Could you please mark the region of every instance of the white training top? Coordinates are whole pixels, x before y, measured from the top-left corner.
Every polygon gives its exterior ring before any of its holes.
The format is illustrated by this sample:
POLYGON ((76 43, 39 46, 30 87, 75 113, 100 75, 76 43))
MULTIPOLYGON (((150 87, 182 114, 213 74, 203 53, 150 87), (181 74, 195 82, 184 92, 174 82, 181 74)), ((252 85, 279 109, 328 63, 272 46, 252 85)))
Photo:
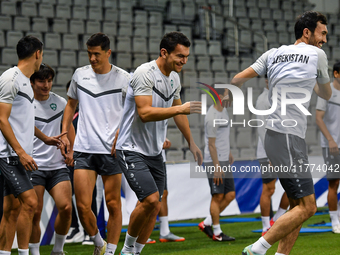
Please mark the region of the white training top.
POLYGON ((125 103, 124 112, 120 128, 119 138, 117 142, 116 149, 121 150, 125 150, 137 152, 147 156, 155 156, 160 154, 166 137, 166 120, 158 121, 154 121, 143 123, 138 114, 134 97, 137 96, 152 96, 152 107, 156 107, 167 108, 172 106, 174 99, 180 99, 180 92, 181 88, 179 75, 175 72, 171 72, 169 76, 165 76, 158 67, 155 60, 153 60, 138 67, 134 73, 132 79, 128 88, 125 103))
POLYGON ((209 108, 207 113, 205 117, 205 139, 204 158, 204 162, 212 162, 211 154, 210 154, 208 138, 216 138, 215 143, 219 161, 229 161, 230 147, 230 131, 229 118, 228 113, 226 108, 223 108, 222 112, 219 112, 212 104, 209 108), (219 125, 214 125, 214 119, 220 119, 227 120, 227 124, 219 125))
MULTIPOLYGON (((334 89, 333 83, 331 83, 332 95, 328 102, 322 98, 318 97, 316 107, 317 110, 321 110, 325 112, 325 114, 323 120, 329 132, 338 146, 339 148, 340 146, 340 127, 339 129, 340 123, 340 91, 335 88, 334 89)), ((322 133, 320 130, 320 133, 321 147, 329 147, 329 145, 328 141, 322 133)))
MULTIPOLYGON (((42 101, 34 100, 35 116, 35 126, 39 129, 46 135, 50 137, 59 135, 61 132, 61 124, 65 107, 67 103, 65 99, 58 95, 52 92, 51 91, 48 100, 42 101)), ((39 170, 46 171, 57 170, 62 168, 66 168, 66 164, 64 163, 64 159, 60 151, 56 146, 51 146, 47 145, 39 139, 34 137, 33 157, 36 162, 38 166, 39 170)))
MULTIPOLYGON (((263 125, 261 127, 257 127, 258 139, 257 148, 257 152, 256 154, 258 159, 268 158, 267 157, 264 147, 265 132, 266 132, 265 128, 266 124, 266 120, 268 117, 268 115, 257 115, 256 118, 263 121, 264 124, 260 123, 258 125, 263 125)), ((263 92, 260 94, 256 102, 256 107, 254 107, 258 110, 265 110, 270 109, 271 105, 268 98, 269 90, 266 88, 264 88, 263 92)))
POLYGON ((119 126, 123 112, 123 100, 130 78, 130 74, 120 68, 113 65, 111 71, 105 74, 96 74, 92 69, 91 65, 87 65, 76 70, 72 78, 69 90, 67 94, 71 98, 79 100, 79 117, 76 138, 74 144, 74 151, 89 153, 104 154, 110 154, 114 138, 119 126))
MULTIPOLYGON (((28 155, 32 156, 34 131, 34 108, 33 104, 34 96, 30 81, 30 79, 23 74, 18 67, 13 67, 3 73, 0 78, 0 102, 5 103, 12 104, 11 112, 8 120, 11 126, 17 140, 21 146, 28 155)), ((0 131, 0 158, 3 158, 17 155, 8 143, 0 131)))
MULTIPOLYGON (((266 128, 282 133, 295 135, 304 139, 307 126, 307 117, 295 104, 287 104, 287 115, 281 115, 281 90, 285 88, 298 88, 308 90, 311 94, 316 83, 321 84, 325 84, 329 81, 327 56, 324 51, 315 46, 300 43, 296 45, 282 46, 278 48, 274 48, 266 52, 251 66, 257 74, 262 75, 267 73, 269 85, 269 99, 271 103, 273 88, 277 88, 277 98, 278 104, 275 111, 269 116, 266 128), (297 121, 297 126, 293 127, 296 123, 297 121), (283 120, 285 127, 282 124, 283 120)), ((287 99, 294 99, 305 98, 305 93, 289 92, 286 96, 287 99)), ((302 104, 308 110, 309 101, 302 104)))

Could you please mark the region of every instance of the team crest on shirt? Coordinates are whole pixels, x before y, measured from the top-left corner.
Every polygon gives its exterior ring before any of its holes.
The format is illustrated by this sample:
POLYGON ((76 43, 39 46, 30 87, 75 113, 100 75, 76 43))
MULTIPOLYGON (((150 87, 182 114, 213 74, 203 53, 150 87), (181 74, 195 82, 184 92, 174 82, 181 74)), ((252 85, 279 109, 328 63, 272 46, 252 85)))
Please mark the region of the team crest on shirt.
POLYGON ((171 86, 173 89, 173 80, 171 78, 171 86))
POLYGON ((56 111, 57 107, 58 106, 54 103, 52 103, 51 105, 50 103, 50 108, 54 111, 56 111))

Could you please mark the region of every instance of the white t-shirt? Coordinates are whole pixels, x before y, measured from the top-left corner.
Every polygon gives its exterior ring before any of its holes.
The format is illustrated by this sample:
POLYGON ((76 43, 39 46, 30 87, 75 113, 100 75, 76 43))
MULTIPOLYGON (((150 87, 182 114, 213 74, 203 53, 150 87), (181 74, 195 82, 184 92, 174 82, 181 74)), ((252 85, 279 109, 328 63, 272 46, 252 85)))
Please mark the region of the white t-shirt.
MULTIPOLYGON (((32 156, 34 131, 34 108, 33 104, 34 96, 30 81, 30 79, 23 74, 18 67, 13 67, 3 73, 0 78, 0 102, 5 103, 12 104, 11 112, 8 120, 11 126, 17 140, 21 146, 28 155, 32 156)), ((0 158, 3 158, 17 155, 8 143, 0 131, 0 158)))
MULTIPOLYGON (((266 115, 257 115, 256 118, 262 120, 264 124, 260 127, 257 127, 258 136, 257 151, 257 159, 262 159, 267 157, 264 147, 265 132, 266 132, 265 128, 266 124, 266 119, 269 117, 266 115)), ((269 90, 266 88, 264 88, 263 92, 260 94, 256 102, 256 107, 254 107, 258 110, 265 110, 270 109, 271 105, 269 101, 268 96, 269 90)), ((258 124, 258 125, 262 124, 262 122, 258 124)))
POLYGON ((155 60, 153 60, 138 67, 134 73, 132 79, 128 88, 125 102, 123 118, 121 123, 119 137, 117 143, 116 149, 121 150, 125 150, 137 152, 147 156, 155 156, 160 154, 166 137, 166 126, 167 120, 158 121, 154 121, 143 123, 138 114, 134 97, 137 96, 152 96, 152 107, 158 107, 167 108, 172 106, 174 99, 180 99, 180 92, 181 88, 179 75, 175 72, 171 72, 169 76, 165 76, 158 67, 155 60))
POLYGON ((219 161, 229 161, 230 145, 230 132, 229 117, 226 108, 223 108, 222 112, 220 112, 211 105, 205 117, 205 139, 204 158, 204 162, 212 162, 211 154, 210 154, 208 138, 216 138, 215 143, 219 161), (214 125, 214 119, 219 119, 228 120, 227 124, 223 125, 214 125))
POLYGON ((104 154, 110 154, 114 138, 119 126, 123 112, 123 99, 125 96, 125 92, 130 80, 130 74, 120 68, 113 65, 111 71, 105 74, 96 74, 90 65, 76 69, 72 79, 67 95, 71 98, 79 100, 79 118, 77 128, 77 132, 74 144, 74 151, 89 153, 104 154))
MULTIPOLYGON (((287 115, 281 115, 281 90, 284 88, 302 88, 309 91, 311 95, 316 82, 320 84, 325 84, 329 81, 327 56, 324 51, 315 46, 300 43, 296 45, 282 46, 278 48, 274 48, 266 52, 251 66, 257 74, 262 75, 267 73, 269 85, 269 99, 271 103, 273 88, 277 88, 277 98, 278 104, 275 111, 268 117, 273 121, 268 121, 266 128, 282 133, 295 135, 304 139, 307 127, 307 116, 299 110, 295 104, 287 104, 287 115), (286 126, 294 126, 295 123, 292 119, 298 123, 295 127, 285 127, 286 126), (282 124, 284 120, 284 127, 282 124)), ((291 99, 305 98, 305 94, 293 92, 295 93, 287 93, 286 98, 291 99)), ((309 101, 302 105, 308 110, 309 101)))
MULTIPOLYGON (((322 98, 318 97, 316 107, 317 110, 321 110, 325 112, 325 114, 323 120, 329 132, 338 146, 339 148, 340 146, 340 91, 335 88, 334 89, 333 83, 331 83, 332 95, 328 102, 322 98)), ((320 130, 320 133, 321 147, 327 147, 329 146, 328 141, 322 133, 320 130)))
MULTIPOLYGON (((61 124, 65 107, 67 103, 65 99, 54 93, 50 92, 49 98, 47 100, 43 101, 34 100, 35 116, 35 126, 39 129, 46 135, 50 137, 59 135, 61 132, 61 124)), ((64 163, 64 159, 60 151, 56 146, 51 146, 47 145, 39 139, 35 137, 34 140, 33 157, 36 162, 38 166, 39 170, 46 171, 57 170, 62 168, 66 168, 66 164, 64 163)))

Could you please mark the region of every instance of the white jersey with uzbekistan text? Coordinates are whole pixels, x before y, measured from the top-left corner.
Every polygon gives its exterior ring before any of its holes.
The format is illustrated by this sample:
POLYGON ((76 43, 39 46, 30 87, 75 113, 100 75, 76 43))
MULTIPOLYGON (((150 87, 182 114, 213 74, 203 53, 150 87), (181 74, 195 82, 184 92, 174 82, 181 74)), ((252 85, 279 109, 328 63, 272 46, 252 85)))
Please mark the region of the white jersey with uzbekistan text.
POLYGON ((230 145, 230 131, 229 118, 228 113, 225 107, 220 113, 212 104, 209 108, 205 117, 205 139, 204 158, 204 162, 212 162, 212 160, 209 148, 209 138, 216 138, 215 143, 216 148, 219 161, 229 161, 230 145), (222 119, 228 122, 225 124, 214 125, 214 119, 222 119))
MULTIPOLYGON (((316 83, 325 84, 329 82, 328 67, 327 57, 324 51, 315 46, 300 43, 296 45, 282 46, 278 48, 274 48, 266 52, 251 66, 257 74, 262 75, 267 73, 269 85, 269 100, 271 101, 273 92, 273 88, 277 88, 277 99, 278 103, 275 111, 269 116, 266 128, 273 130, 280 133, 292 134, 304 139, 307 127, 307 116, 294 104, 287 104, 287 115, 281 114, 281 102, 282 90, 296 88, 307 90, 311 94, 316 83)), ((288 92, 286 98, 294 102, 298 99, 302 99, 306 97, 305 93, 288 92)), ((310 101, 302 104, 304 108, 308 109, 310 101)))
POLYGON ((113 65, 111 71, 105 74, 99 74, 95 73, 89 64, 76 70, 72 78, 69 90, 67 94, 70 97, 79 101, 79 117, 76 138, 74 144, 74 151, 89 153, 104 154, 110 154, 112 149, 113 141, 121 120, 123 112, 123 98, 130 80, 130 74, 120 68, 113 65))
MULTIPOLYGON (((3 73, 0 78, 0 102, 5 103, 12 104, 11 112, 8 120, 17 140, 21 146, 28 155, 32 156, 34 131, 34 108, 33 104, 34 96, 29 78, 22 73, 18 67, 13 67, 3 73)), ((2 133, 0 131, 0 158, 3 158, 17 155, 8 143, 2 133)))
MULTIPOLYGON (((257 115, 256 118, 263 121, 263 123, 259 121, 258 125, 262 125, 261 127, 257 127, 258 139, 257 148, 257 152, 256 154, 258 159, 268 158, 267 157, 264 147, 264 141, 265 135, 266 129, 265 131, 266 124, 266 120, 268 117, 268 115, 257 115)), ((271 105, 268 98, 269 90, 266 88, 264 88, 263 92, 260 94, 256 102, 256 107, 254 107, 258 110, 265 110, 270 109, 271 105)))
MULTIPOLYGON (((340 149, 340 91, 335 88, 334 87, 331 83, 332 95, 328 102, 322 98, 318 97, 316 107, 317 110, 320 110, 325 112, 323 120, 329 132, 340 149)), ((321 147, 329 147, 328 141, 324 136, 320 130, 321 147)))
MULTIPOLYGON (((34 100, 35 116, 35 126, 39 129, 46 135, 50 137, 59 135, 61 132, 61 124, 65 107, 67 103, 65 99, 58 95, 52 92, 51 91, 48 100, 42 101, 34 100)), ((38 166, 39 170, 46 171, 61 169, 62 168, 66 168, 66 164, 64 163, 64 159, 60 151, 56 146, 51 146, 47 145, 39 139, 34 137, 33 157, 36 162, 38 166)))
POLYGON ((140 118, 136 109, 135 96, 152 96, 152 107, 168 108, 172 106, 173 100, 180 99, 180 92, 181 88, 179 76, 176 72, 171 72, 169 76, 165 76, 158 67, 156 61, 151 61, 138 67, 134 73, 132 79, 128 88, 125 102, 123 118, 121 123, 119 136, 116 148, 119 150, 125 150, 137 152, 147 156, 155 156, 160 154, 166 137, 166 126, 167 120, 158 121, 154 121, 143 123, 140 118))

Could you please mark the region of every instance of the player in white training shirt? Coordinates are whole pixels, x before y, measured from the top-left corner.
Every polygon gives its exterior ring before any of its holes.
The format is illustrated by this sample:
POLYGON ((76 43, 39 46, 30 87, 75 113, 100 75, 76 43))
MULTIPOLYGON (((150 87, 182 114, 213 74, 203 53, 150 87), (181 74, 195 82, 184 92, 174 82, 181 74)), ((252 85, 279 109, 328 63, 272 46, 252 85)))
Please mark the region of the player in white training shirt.
POLYGON ((188 120, 185 115, 192 113, 201 113, 201 102, 188 102, 182 105, 180 94, 181 88, 179 74, 189 55, 190 42, 186 36, 178 32, 172 32, 165 35, 160 44, 160 54, 159 59, 140 65, 134 73, 128 89, 124 109, 124 113, 120 128, 120 132, 116 146, 118 161, 130 186, 137 196, 140 202, 131 215, 127 234, 121 254, 139 254, 151 233, 161 204, 160 202, 164 188, 165 172, 163 168, 163 161, 161 153, 165 139, 166 119, 173 117, 177 126, 183 134, 196 160, 201 164, 202 156, 194 141, 190 140, 190 130, 188 120))
POLYGON ((4 189, 3 216, 0 227, 0 254, 10 254, 17 225, 17 231, 18 249, 19 255, 28 255, 28 246, 32 228, 32 221, 37 204, 37 197, 30 180, 30 172, 38 169, 36 162, 32 158, 34 134, 46 144, 56 145, 60 144, 59 136, 52 138, 46 136, 41 131, 34 127, 34 119, 33 92, 29 78, 34 72, 38 70, 42 61, 43 47, 43 43, 36 38, 31 36, 27 36, 18 41, 17 45, 18 65, 5 71, 0 78, 0 169, 4 181, 0 186, 4 189), (19 213, 23 223, 17 224, 19 213))
MULTIPOLYGON (((76 136, 73 148, 74 152, 74 188, 79 218, 84 228, 94 242, 95 246, 94 255, 105 254, 114 254, 120 235, 122 223, 122 218, 120 194, 121 184, 121 170, 114 155, 115 151, 115 144, 119 126, 123 112, 123 98, 130 79, 130 74, 120 68, 110 64, 109 59, 111 55, 110 40, 105 34, 98 33, 91 36, 87 42, 87 49, 89 57, 90 65, 79 68, 74 73, 68 93, 69 98, 65 110, 62 130, 69 130, 76 107, 79 101, 79 117, 76 136), (106 249, 106 243, 102 238, 97 227, 96 218, 91 209, 92 195, 98 173, 101 175, 104 183, 106 203, 109 213, 107 240, 108 244, 106 249)), ((69 142, 64 137, 66 145, 69 142)))
MULTIPOLYGON (((65 160, 60 151, 54 147, 45 145, 41 140, 34 138, 33 157, 38 166, 39 170, 33 172, 31 176, 31 181, 38 197, 38 204, 33 221, 33 227, 29 247, 32 255, 39 255, 40 237, 41 233, 40 226, 40 220, 43 207, 43 200, 45 188, 53 198, 57 207, 58 211, 54 226, 55 234, 55 243, 51 254, 55 255, 59 255, 63 254, 63 248, 65 241, 71 222, 71 213, 72 209, 71 198, 72 193, 69 175, 69 171, 66 166, 65 160)), ((54 70, 46 64, 42 64, 39 71, 34 73, 30 78, 31 83, 34 93, 35 122, 35 126, 48 136, 54 136, 60 134, 63 114, 67 101, 51 91, 53 79, 55 75, 54 70)), ((72 125, 68 134, 69 140, 73 142, 75 133, 72 125)))
POLYGON ((264 236, 253 244, 248 246, 243 250, 243 254, 265 254, 272 244, 280 240, 277 254, 289 254, 295 242, 302 224, 317 211, 312 176, 308 166, 308 158, 304 139, 307 126, 307 109, 309 105, 310 95, 314 89, 317 94, 327 100, 331 97, 331 92, 328 71, 328 65, 327 56, 321 48, 323 44, 327 42, 327 21, 325 16, 317 12, 309 11, 299 16, 295 24, 295 34, 296 40, 295 44, 272 49, 266 52, 252 65, 234 77, 232 83, 239 87, 248 79, 267 73, 269 84, 269 99, 274 103, 277 89, 277 106, 274 111, 269 117, 265 139, 265 149, 268 157, 273 166, 278 168, 282 167, 288 171, 278 171, 280 181, 285 190, 290 201, 290 210, 279 218, 264 236), (284 101, 287 97, 289 99, 285 108, 284 101), (286 113, 282 112, 286 108, 286 113), (303 167, 303 171, 298 170, 303 167))
MULTIPOLYGON (((265 125, 260 126, 261 124, 266 123, 267 115, 258 115, 255 117, 263 122, 259 122, 259 127, 257 128, 258 138, 257 151, 256 155, 258 160, 261 167, 262 187, 262 191, 260 199, 260 205, 262 224, 263 228, 262 233, 262 237, 279 217, 285 213, 289 205, 289 201, 286 193, 283 194, 281 200, 279 207, 276 213, 270 221, 271 198, 275 191, 275 185, 278 174, 268 171, 262 171, 266 168, 270 167, 270 163, 264 148, 265 129, 265 125)), ((268 96, 269 91, 268 84, 268 80, 266 74, 265 77, 266 86, 263 91, 259 96, 257 100, 255 109, 260 110, 267 110, 271 108, 271 105, 268 96)))
MULTIPOLYGON (((204 160, 204 165, 207 171, 206 171, 210 188, 211 197, 210 208, 210 215, 198 225, 199 229, 215 241, 224 242, 235 241, 234 237, 229 236, 222 232, 220 225, 220 213, 229 205, 231 201, 235 199, 235 188, 233 174, 231 171, 222 171, 222 169, 227 169, 233 164, 234 160, 230 150, 230 133, 229 116, 226 108, 219 101, 216 95, 214 94, 217 103, 210 106, 205 117, 205 137, 204 160), (227 124, 219 125, 215 125, 213 121, 217 119, 222 119, 227 121, 227 124), (210 171, 207 169, 214 169, 214 171, 210 171)), ((220 98, 225 98, 228 94, 228 89, 217 88, 216 91, 220 98)))
POLYGON ((332 95, 328 102, 318 96, 316 108, 316 122, 321 132, 320 139, 321 137, 321 145, 323 152, 323 156, 328 169, 326 175, 328 182, 329 180, 328 193, 328 197, 327 197, 333 233, 340 234, 340 224, 338 214, 338 200, 337 193, 339 185, 340 174, 339 170, 340 164, 340 157, 339 153, 340 143, 340 128, 339 130, 340 122, 340 62, 334 64, 333 69, 334 81, 331 83, 332 95))

